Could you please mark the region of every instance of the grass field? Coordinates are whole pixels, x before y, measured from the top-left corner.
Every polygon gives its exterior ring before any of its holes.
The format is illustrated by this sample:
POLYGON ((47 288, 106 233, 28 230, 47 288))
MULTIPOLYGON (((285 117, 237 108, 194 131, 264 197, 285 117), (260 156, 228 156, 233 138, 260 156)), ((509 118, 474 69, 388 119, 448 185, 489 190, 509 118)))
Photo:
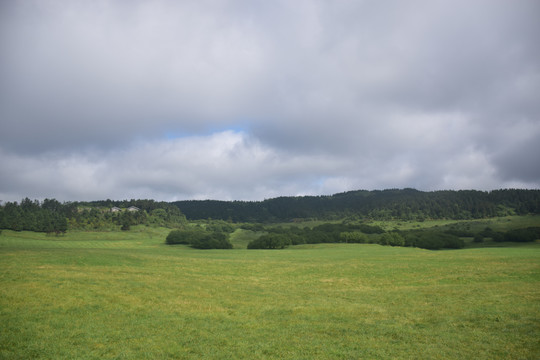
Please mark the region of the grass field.
POLYGON ((233 238, 234 250, 195 250, 187 247, 163 245, 167 229, 139 228, 129 232, 74 232, 62 237, 32 233, 4 231, 0 236, 0 359, 325 359, 540 359, 540 244, 534 243, 518 247, 433 251, 362 244, 307 245, 272 251, 238 249, 250 240, 250 233, 236 232, 233 238))

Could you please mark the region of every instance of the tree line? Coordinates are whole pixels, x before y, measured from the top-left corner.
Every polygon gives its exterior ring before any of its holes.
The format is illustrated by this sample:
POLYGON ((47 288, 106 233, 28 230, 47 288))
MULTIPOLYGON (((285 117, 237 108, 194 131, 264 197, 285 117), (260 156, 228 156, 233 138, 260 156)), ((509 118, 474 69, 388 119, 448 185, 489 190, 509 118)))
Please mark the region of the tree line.
POLYGON ((460 249, 465 247, 464 237, 472 237, 474 242, 482 242, 487 239, 497 242, 532 242, 540 238, 540 227, 532 227, 517 229, 512 229, 505 232, 494 231, 488 227, 476 233, 450 229, 436 229, 394 230, 386 232, 378 226, 371 226, 363 224, 329 224, 320 225, 313 228, 299 228, 294 226, 286 228, 281 227, 264 229, 264 234, 248 244, 248 249, 281 249, 293 245, 325 243, 367 243, 391 246, 418 247, 431 250, 446 249, 460 249))
POLYGON ((401 246, 416 247, 430 249, 457 249, 465 247, 465 242, 456 235, 446 233, 438 231, 424 231, 406 232, 394 231, 386 232, 381 228, 377 226, 371 226, 363 224, 333 224, 330 223, 317 226, 313 228, 300 228, 296 227, 284 228, 274 228, 268 229, 266 233, 248 244, 248 249, 282 249, 288 246, 293 245, 327 243, 367 243, 394 246, 401 246))
POLYGON ((19 202, 8 202, 0 207, 0 229, 8 229, 18 231, 32 231, 61 234, 69 229, 84 230, 115 230, 119 228, 123 230, 129 230, 131 226, 144 224, 150 226, 181 227, 188 222, 178 207, 166 202, 157 202, 153 200, 132 200, 114 201, 110 200, 90 202, 68 202, 62 203, 54 199, 47 199, 40 201, 26 198, 19 202), (136 211, 126 211, 131 206, 137 207, 136 211), (112 211, 112 207, 117 207, 121 211, 112 211))
POLYGON ((0 228, 18 231, 34 231, 39 232, 54 233, 58 234, 66 232, 68 227, 67 216, 72 212, 72 208, 65 206, 53 199, 46 199, 42 202, 35 200, 33 201, 28 198, 24 198, 19 204, 16 202, 9 202, 0 208, 0 228))
POLYGON ((300 219, 336 220, 345 218, 353 220, 363 219, 384 220, 398 219, 420 221, 430 219, 444 219, 463 220, 512 215, 540 214, 540 190, 529 190, 509 189, 489 191, 464 190, 423 192, 413 189, 389 189, 371 191, 363 190, 341 193, 330 196, 315 196, 281 197, 259 201, 238 201, 190 200, 173 202, 190 220, 207 219, 219 219, 237 222, 254 222, 265 223, 291 221, 300 219))

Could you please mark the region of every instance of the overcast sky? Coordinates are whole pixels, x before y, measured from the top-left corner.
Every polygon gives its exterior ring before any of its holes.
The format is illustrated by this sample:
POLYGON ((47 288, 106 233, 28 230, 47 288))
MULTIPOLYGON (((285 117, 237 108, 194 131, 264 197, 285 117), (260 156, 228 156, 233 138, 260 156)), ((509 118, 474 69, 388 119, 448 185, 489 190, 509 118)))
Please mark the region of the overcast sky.
POLYGON ((83 200, 147 198, 167 201, 189 199, 259 200, 284 195, 329 194, 351 190, 413 187, 422 190, 461 189, 540 188, 540 0, 299 1, 170 1, 4 0, 0 2, 0 200, 18 201, 25 197, 83 200))

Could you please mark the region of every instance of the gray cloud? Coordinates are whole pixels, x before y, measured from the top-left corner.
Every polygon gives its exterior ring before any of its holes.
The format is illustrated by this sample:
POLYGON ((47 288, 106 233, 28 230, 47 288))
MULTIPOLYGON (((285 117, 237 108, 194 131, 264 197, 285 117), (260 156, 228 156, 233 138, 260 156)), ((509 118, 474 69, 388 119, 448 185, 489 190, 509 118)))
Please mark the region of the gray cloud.
POLYGON ((497 167, 498 175, 503 179, 507 181, 524 181, 532 183, 538 182, 540 178, 540 162, 539 158, 540 150, 540 128, 539 124, 526 123, 520 125, 520 131, 513 130, 514 134, 508 133, 502 136, 501 143, 501 148, 493 157, 493 164, 497 167), (519 138, 519 140, 514 142, 508 143, 504 142, 504 136, 519 138))
POLYGON ((359 188, 415 187, 426 190, 460 188, 540 187, 540 175, 535 164, 540 136, 540 47, 537 40, 540 27, 536 17, 540 9, 537 1, 397 1, 370 3, 353 1, 274 2, 208 1, 194 2, 154 1, 97 1, 2 1, 0 16, 0 196, 12 200, 25 196, 77 199, 132 197, 254 199, 280 195, 336 192, 359 188))

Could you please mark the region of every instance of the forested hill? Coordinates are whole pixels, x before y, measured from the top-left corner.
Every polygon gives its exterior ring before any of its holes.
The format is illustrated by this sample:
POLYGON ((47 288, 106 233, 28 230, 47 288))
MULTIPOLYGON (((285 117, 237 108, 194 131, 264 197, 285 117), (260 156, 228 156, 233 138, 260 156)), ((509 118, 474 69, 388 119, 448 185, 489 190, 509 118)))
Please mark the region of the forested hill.
POLYGON ((540 213, 540 190, 521 190, 513 189, 497 190, 488 192, 471 190, 423 192, 413 189, 391 189, 372 191, 353 191, 326 196, 280 197, 257 202, 202 200, 178 201, 174 203, 188 219, 220 219, 238 222, 260 222, 289 221, 297 219, 328 219, 356 218, 417 220, 430 219, 472 219, 517 214, 540 213))

